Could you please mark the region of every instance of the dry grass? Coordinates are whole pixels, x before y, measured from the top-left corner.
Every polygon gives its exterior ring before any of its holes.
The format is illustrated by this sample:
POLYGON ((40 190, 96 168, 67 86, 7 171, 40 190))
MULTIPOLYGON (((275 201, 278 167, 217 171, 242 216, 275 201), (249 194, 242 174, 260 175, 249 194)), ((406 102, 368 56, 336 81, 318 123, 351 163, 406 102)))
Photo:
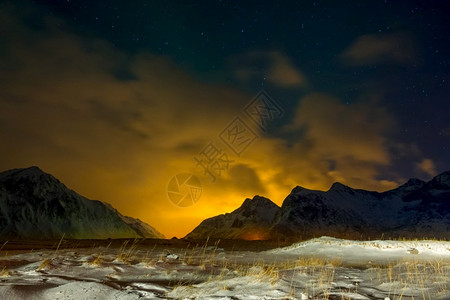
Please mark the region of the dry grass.
POLYGON ((445 278, 450 278, 450 262, 438 259, 430 261, 400 261, 392 262, 387 265, 375 266, 370 269, 370 274, 373 281, 382 284, 387 284, 390 288, 387 293, 391 300, 399 300, 403 298, 406 291, 411 290, 417 291, 414 299, 430 300, 438 298, 448 293, 448 284, 445 278), (431 294, 427 287, 431 285, 438 287, 437 296, 434 292, 431 294))
POLYGON ((92 262, 90 262, 91 265, 96 266, 100 266, 104 263, 104 259, 103 259, 102 255, 98 255, 92 262))
POLYGON ((128 248, 129 240, 126 240, 119 249, 116 259, 124 263, 131 264, 137 257, 137 252, 140 240, 138 239, 134 239, 130 246, 128 248))
MULTIPOLYGON (((137 239, 124 241, 120 248, 116 248, 105 255, 105 250, 97 251, 91 258, 90 264, 96 268, 114 263, 113 259, 128 264, 143 263, 176 278, 171 284, 176 288, 194 284, 181 277, 177 277, 178 268, 188 269, 197 282, 216 283, 225 291, 230 291, 235 287, 228 285, 224 280, 246 276, 251 282, 266 283, 276 288, 282 286, 286 294, 285 299, 301 299, 307 295, 313 299, 322 299, 326 300, 337 299, 345 300, 352 299, 351 295, 358 292, 359 287, 357 282, 351 287, 337 288, 336 284, 340 279, 335 277, 343 268, 348 269, 350 265, 345 265, 341 259, 332 259, 316 256, 305 256, 290 260, 283 259, 270 261, 255 258, 254 262, 242 259, 230 259, 234 257, 240 257, 240 253, 228 252, 224 253, 218 248, 220 241, 208 246, 209 239, 202 245, 189 245, 185 248, 175 250, 180 260, 171 260, 164 257, 168 250, 160 248, 155 254, 156 243, 152 249, 138 249, 141 241, 137 239), (336 297, 339 292, 343 293, 336 297)), ((392 300, 411 299, 411 292, 415 300, 430 300, 443 297, 448 294, 450 271, 450 261, 439 259, 428 261, 419 260, 421 255, 411 255, 409 259, 394 261, 384 264, 369 263, 360 265, 351 266, 364 273, 365 278, 370 278, 370 282, 364 282, 384 292, 392 300), (428 290, 431 285, 434 289, 428 290)), ((42 271, 54 268, 61 255, 59 248, 62 238, 56 250, 41 262, 37 270, 42 271)), ((7 277, 9 273, 5 266, 0 273, 0 277, 7 277)), ((254 257, 259 257, 257 252, 254 257)))
POLYGON ((52 259, 44 259, 40 264, 37 269, 37 271, 42 271, 48 269, 52 266, 52 259))
MULTIPOLYGON (((336 293, 343 293, 339 296, 341 300, 352 299, 352 294, 358 293, 358 284, 356 280, 353 288, 336 290, 334 286, 336 268, 345 267, 340 259, 327 259, 319 257, 303 257, 293 261, 276 262, 266 263, 261 260, 249 264, 235 263, 228 261, 224 261, 219 275, 209 278, 216 281, 237 276, 248 276, 274 285, 281 280, 290 280, 290 291, 286 298, 300 299, 306 295, 311 295, 315 298, 327 300, 332 299, 337 299, 336 293), (309 280, 301 290, 295 286, 295 279, 296 275, 308 275, 309 280), (289 274, 289 278, 282 278, 280 274, 289 274)), ((368 266, 359 266, 371 274, 374 286, 383 285, 390 287, 386 294, 392 300, 400 300, 405 298, 407 293, 412 294, 414 299, 431 300, 446 295, 448 291, 448 284, 446 278, 450 278, 450 261, 436 260, 426 262, 406 260, 377 265, 372 263, 368 266), (437 294, 431 294, 427 291, 427 287, 439 285, 437 294)), ((201 271, 205 271, 207 264, 214 264, 213 259, 204 253, 198 257, 200 261, 201 271)), ((224 290, 229 288, 225 285, 224 290)), ((411 294, 407 298, 411 298, 411 294)))
POLYGON ((9 275, 9 273, 6 267, 7 266, 3 267, 0 273, 0 277, 8 277, 9 275))

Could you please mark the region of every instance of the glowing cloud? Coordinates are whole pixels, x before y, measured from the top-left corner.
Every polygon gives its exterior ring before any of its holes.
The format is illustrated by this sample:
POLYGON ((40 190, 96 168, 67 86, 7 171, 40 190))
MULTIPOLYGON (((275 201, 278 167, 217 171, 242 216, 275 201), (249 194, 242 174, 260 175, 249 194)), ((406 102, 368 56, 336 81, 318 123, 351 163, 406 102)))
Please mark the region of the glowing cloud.
POLYGON ((420 171, 430 176, 436 176, 437 174, 437 173, 434 162, 430 159, 423 159, 422 161, 416 164, 416 168, 420 171))
POLYGON ((265 80, 275 85, 286 88, 298 87, 305 88, 309 85, 306 76, 296 67, 288 56, 278 51, 253 51, 245 54, 234 57, 231 61, 231 65, 237 78, 243 81, 258 80, 260 81, 265 80), (265 66, 263 68, 254 66, 259 63, 265 66))
POLYGON ((355 40, 353 44, 348 47, 341 55, 341 59, 346 63, 357 66, 371 65, 378 63, 386 63, 409 64, 415 60, 417 55, 415 49, 413 40, 409 34, 403 33, 393 33, 389 34, 370 34, 361 36, 355 40))
MULTIPOLYGON (((233 158, 234 162, 217 182, 212 182, 195 163, 194 157, 237 116, 254 96, 229 86, 203 82, 186 70, 177 66, 169 58, 148 53, 125 54, 103 40, 80 37, 66 30, 62 21, 38 14, 44 30, 36 33, 21 20, 29 13, 7 5, 0 5, 0 18, 6 21, 1 29, 5 36, 16 37, 7 42, 0 64, 5 72, 0 72, 0 124, 4 130, 0 130, 0 156, 9 158, 0 162, 1 170, 36 165, 59 178, 70 187, 87 197, 109 202, 122 213, 146 221, 167 236, 184 236, 205 218, 234 210, 247 197, 260 194, 279 204, 294 186, 301 185, 309 188, 326 189, 336 180, 352 186, 381 190, 393 187, 396 183, 379 178, 379 167, 390 164, 390 156, 386 146, 389 131, 394 122, 388 112, 377 104, 369 101, 348 105, 329 95, 316 93, 300 98, 294 118, 285 130, 292 138, 274 138, 257 131, 258 139, 239 157, 233 158), (167 184, 178 172, 191 172, 200 178, 202 183, 202 197, 194 206, 183 208, 173 205, 167 197, 167 184)), ((265 53, 256 52, 245 56, 267 61, 267 79, 280 87, 307 87, 307 79, 283 53, 274 51, 265 53)), ((257 77, 250 66, 240 70, 243 79, 257 77)), ((365 62, 378 55, 365 55, 360 61, 365 62)), ((282 105, 284 99, 275 99, 282 105)))

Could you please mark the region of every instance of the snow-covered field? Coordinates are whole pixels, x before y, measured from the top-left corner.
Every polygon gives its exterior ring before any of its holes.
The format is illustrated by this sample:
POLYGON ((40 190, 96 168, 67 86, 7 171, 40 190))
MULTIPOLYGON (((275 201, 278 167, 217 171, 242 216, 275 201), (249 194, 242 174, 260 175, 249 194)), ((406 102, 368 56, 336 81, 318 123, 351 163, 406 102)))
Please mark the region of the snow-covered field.
POLYGON ((0 299, 406 299, 450 299, 450 242, 432 241, 352 241, 323 237, 285 247, 260 252, 224 250, 217 244, 182 248, 140 247, 138 242, 125 244, 121 247, 97 247, 77 249, 27 251, 22 253, 0 251, 0 299))

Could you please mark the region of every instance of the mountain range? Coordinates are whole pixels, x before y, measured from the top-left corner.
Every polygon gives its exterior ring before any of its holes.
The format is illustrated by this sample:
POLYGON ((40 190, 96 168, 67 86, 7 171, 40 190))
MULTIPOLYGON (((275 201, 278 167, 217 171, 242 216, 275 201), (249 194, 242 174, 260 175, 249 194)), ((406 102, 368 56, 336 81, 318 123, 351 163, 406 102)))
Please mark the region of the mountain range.
POLYGON ((242 239, 269 239, 302 240, 325 235, 343 238, 353 239, 389 237, 394 238, 402 237, 411 238, 450 238, 450 171, 441 174, 426 182, 416 179, 411 179, 404 184, 395 189, 383 192, 377 192, 351 188, 340 183, 334 183, 328 191, 311 190, 297 186, 291 192, 284 200, 280 207, 267 198, 256 196, 252 199, 246 199, 241 207, 230 213, 219 215, 205 220, 185 237, 189 239, 221 238, 242 239))
MULTIPOLYGON (((297 241, 327 235, 341 238, 358 239, 387 237, 424 238, 424 237, 450 239, 450 170, 437 176, 427 182, 416 179, 412 179, 395 189, 379 193, 360 189, 354 189, 340 183, 334 183, 328 191, 312 190, 296 186, 284 200, 280 207, 265 197, 255 196, 251 199, 246 199, 240 207, 232 212, 216 216, 205 220, 184 238, 189 239, 204 239, 209 238, 228 239, 263 240, 273 239, 297 241)), ((62 237, 78 239, 111 238, 165 238, 156 229, 138 219, 122 215, 111 205, 102 201, 90 200, 69 189, 56 178, 36 167, 21 169, 14 169, 0 173, 0 239, 58 239, 62 237)))
POLYGON ((121 214, 109 204, 95 200, 90 200, 69 189, 57 179, 51 175, 44 172, 36 166, 23 169, 14 169, 0 173, 0 239, 58 239, 62 237, 78 239, 129 238, 164 238, 164 236, 151 226, 139 220, 121 214))

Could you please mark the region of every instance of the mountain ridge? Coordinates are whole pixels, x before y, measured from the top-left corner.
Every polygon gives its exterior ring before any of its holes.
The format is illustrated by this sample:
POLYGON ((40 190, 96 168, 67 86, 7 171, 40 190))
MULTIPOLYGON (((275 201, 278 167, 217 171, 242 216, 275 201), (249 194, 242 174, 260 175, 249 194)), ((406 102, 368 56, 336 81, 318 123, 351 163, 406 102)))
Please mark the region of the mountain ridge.
POLYGON ((137 219, 124 216, 109 204, 98 200, 91 200, 80 195, 67 187, 55 177, 43 171, 38 167, 33 166, 28 168, 13 169, 0 173, 0 238, 9 239, 57 239, 62 237, 79 239, 90 238, 137 238, 141 237, 152 238, 163 238, 164 236, 151 226, 137 219))
MULTIPOLYGON (((334 183, 327 191, 310 190, 299 186, 294 187, 291 192, 283 201, 282 205, 277 209, 270 225, 255 223, 255 215, 249 223, 241 214, 238 218, 242 227, 252 223, 252 230, 264 232, 258 236, 263 236, 269 239, 285 239, 300 240, 325 235, 343 238, 358 239, 372 236, 381 236, 421 238, 425 237, 450 239, 450 170, 436 176, 427 182, 414 178, 409 179, 406 183, 392 190, 381 192, 354 189, 338 182, 334 183)), ((209 236, 217 238, 231 238, 228 219, 236 219, 239 208, 232 212, 220 216, 221 227, 219 232, 213 228, 208 228, 207 224, 213 224, 219 216, 209 218, 185 237, 188 238, 205 238, 209 236)))

